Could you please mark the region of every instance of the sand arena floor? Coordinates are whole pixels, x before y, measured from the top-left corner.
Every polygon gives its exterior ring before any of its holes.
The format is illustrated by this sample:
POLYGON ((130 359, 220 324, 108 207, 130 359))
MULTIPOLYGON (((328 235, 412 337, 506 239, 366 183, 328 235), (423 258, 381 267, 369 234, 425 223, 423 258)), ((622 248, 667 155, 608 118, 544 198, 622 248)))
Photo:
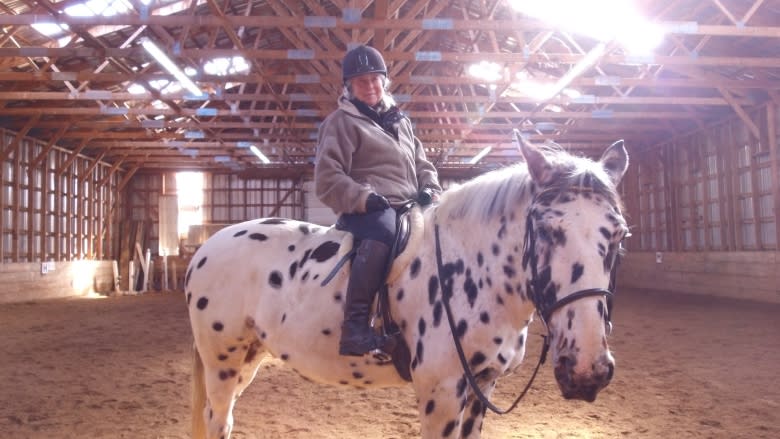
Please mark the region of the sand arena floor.
MULTIPOLYGON (((616 300, 615 329, 610 341, 617 360, 615 379, 593 404, 561 399, 549 364, 544 367, 528 395, 516 411, 506 416, 486 415, 483 438, 780 438, 780 306, 702 297, 622 290, 616 300)), ((180 293, 149 293, 143 296, 60 300, 0 306, 0 433, 7 438, 184 438, 189 436, 190 335, 184 299, 180 293)), ((377 390, 345 390, 307 382, 277 360, 266 358, 255 381, 236 404, 234 438, 323 438, 358 439, 419 437, 419 425, 412 387, 377 390)), ((516 375, 500 380, 492 402, 505 407, 523 387, 538 357, 539 337, 531 337, 525 367, 516 375)))

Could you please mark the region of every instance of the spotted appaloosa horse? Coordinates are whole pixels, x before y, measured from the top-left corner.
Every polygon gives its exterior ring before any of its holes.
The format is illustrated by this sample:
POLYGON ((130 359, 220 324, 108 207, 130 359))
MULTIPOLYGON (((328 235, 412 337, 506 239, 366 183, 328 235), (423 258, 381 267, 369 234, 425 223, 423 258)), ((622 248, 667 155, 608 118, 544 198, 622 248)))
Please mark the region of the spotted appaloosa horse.
MULTIPOLYGON (((621 141, 608 148, 598 162, 557 151, 548 151, 524 142, 520 147, 526 162, 488 173, 444 193, 439 203, 423 212, 424 224, 411 260, 389 285, 390 309, 411 352, 412 385, 417 396, 423 438, 479 438, 486 407, 469 387, 452 339, 456 332, 480 389, 489 397, 499 376, 512 372, 524 358, 528 325, 536 309, 547 325, 551 339, 552 362, 563 397, 593 400, 614 374, 614 361, 607 344, 608 313, 603 294, 577 296, 580 291, 605 291, 620 242, 627 230, 615 188, 627 168, 628 157, 621 141), (452 332, 442 302, 449 299, 456 329, 452 332), (442 267, 436 261, 435 225, 439 230, 442 267)), ((234 224, 218 232, 195 253, 186 276, 186 297, 195 341, 193 380, 193 437, 228 438, 233 424, 232 409, 239 395, 251 383, 266 352, 280 359, 302 375, 321 383, 364 388, 405 385, 394 367, 368 356, 361 358, 337 355, 349 263, 324 287, 320 285, 336 264, 344 232, 298 221, 274 218, 234 224)))

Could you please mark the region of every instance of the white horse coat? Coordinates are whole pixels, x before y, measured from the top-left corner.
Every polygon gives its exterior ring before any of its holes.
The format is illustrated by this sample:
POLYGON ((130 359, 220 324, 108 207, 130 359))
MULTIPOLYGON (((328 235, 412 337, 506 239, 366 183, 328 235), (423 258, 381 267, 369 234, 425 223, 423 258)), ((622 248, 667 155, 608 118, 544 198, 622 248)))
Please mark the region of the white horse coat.
MULTIPOLYGON (((462 344, 470 368, 484 393, 489 397, 497 378, 518 366, 524 357, 527 327, 536 308, 546 308, 573 292, 589 288, 606 288, 619 243, 627 231, 615 189, 627 166, 627 155, 621 143, 610 147, 598 163, 559 152, 543 152, 528 143, 522 147, 527 163, 489 173, 444 193, 439 204, 425 210, 418 248, 389 284, 390 309, 411 352, 411 370, 424 438, 478 438, 486 408, 467 385, 442 302, 449 299, 456 323, 454 333, 462 344), (436 267, 434 225, 440 227, 443 266, 436 267), (529 223, 534 246, 526 249, 529 223)), ((233 403, 253 379, 264 353, 277 357, 305 377, 318 382, 363 388, 406 385, 393 366, 367 356, 360 358, 337 355, 349 263, 324 287, 320 284, 339 260, 341 242, 348 236, 344 232, 294 220, 273 218, 245 222, 227 227, 210 238, 195 254, 186 275, 185 288, 195 344, 194 362, 193 437, 227 438, 231 432, 233 403)), ((567 304, 548 316, 554 368, 565 397, 591 400, 610 380, 615 364, 607 345, 605 323, 608 318, 603 297, 587 297, 567 304)))

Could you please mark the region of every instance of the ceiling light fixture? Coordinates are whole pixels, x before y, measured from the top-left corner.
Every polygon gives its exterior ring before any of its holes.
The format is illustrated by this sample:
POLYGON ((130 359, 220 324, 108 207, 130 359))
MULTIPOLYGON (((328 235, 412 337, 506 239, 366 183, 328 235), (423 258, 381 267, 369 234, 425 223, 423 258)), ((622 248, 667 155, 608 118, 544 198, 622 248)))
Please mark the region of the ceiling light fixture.
POLYGON ((502 66, 494 62, 483 61, 479 62, 479 63, 470 65, 467 70, 468 74, 476 78, 481 79, 487 82, 496 82, 502 78, 502 66))
POLYGON ((472 158, 470 159, 468 163, 472 165, 476 164, 483 158, 492 150, 492 146, 488 146, 484 148, 479 152, 479 153, 472 158))
POLYGON ((271 162, 269 158, 264 155, 262 151, 261 151, 254 145, 250 145, 249 149, 258 157, 263 164, 268 164, 271 162))
POLYGON ((556 96, 570 85, 573 80, 577 78, 596 63, 606 52, 607 43, 600 42, 595 46, 576 64, 563 75, 548 92, 546 99, 549 99, 556 96))
POLYGON ((169 57, 162 52, 158 46, 148 38, 142 38, 141 43, 145 50, 169 72, 179 81, 179 83, 191 93, 196 96, 201 96, 203 93, 194 82, 187 77, 178 66, 177 67, 169 57))

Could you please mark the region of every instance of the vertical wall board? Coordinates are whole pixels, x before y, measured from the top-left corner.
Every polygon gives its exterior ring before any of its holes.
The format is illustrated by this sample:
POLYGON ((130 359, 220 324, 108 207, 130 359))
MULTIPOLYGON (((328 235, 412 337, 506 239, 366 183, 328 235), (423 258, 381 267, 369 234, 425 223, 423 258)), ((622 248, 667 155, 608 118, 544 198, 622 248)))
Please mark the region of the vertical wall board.
POLYGON ((309 222, 326 226, 329 226, 335 224, 337 217, 335 213, 318 199, 315 193, 314 182, 312 181, 306 181, 303 185, 304 219, 309 222))
MULTIPOLYGON (((0 165, 3 172, 2 185, 2 209, 0 230, 3 240, 1 262, 25 262, 97 259, 108 256, 96 252, 94 236, 98 226, 94 214, 100 206, 90 175, 99 173, 110 165, 56 146, 55 139, 45 142, 30 137, 21 137, 17 143, 17 148, 0 165)), ((0 148, 5 148, 18 136, 2 129, 0 136, 0 148)), ((103 225, 110 221, 110 217, 102 217, 103 225)))
POLYGON ((245 179, 237 174, 207 174, 204 198, 204 212, 209 214, 204 216, 204 223, 221 224, 231 224, 258 218, 272 216, 296 219, 303 219, 302 185, 300 181, 288 179, 245 179))
POLYGON ((780 248, 780 162, 780 111, 777 110, 780 105, 774 103, 770 103, 767 108, 767 141, 769 149, 770 157, 772 181, 772 187, 774 211, 775 229, 776 230, 775 239, 778 244, 778 248, 780 248))

